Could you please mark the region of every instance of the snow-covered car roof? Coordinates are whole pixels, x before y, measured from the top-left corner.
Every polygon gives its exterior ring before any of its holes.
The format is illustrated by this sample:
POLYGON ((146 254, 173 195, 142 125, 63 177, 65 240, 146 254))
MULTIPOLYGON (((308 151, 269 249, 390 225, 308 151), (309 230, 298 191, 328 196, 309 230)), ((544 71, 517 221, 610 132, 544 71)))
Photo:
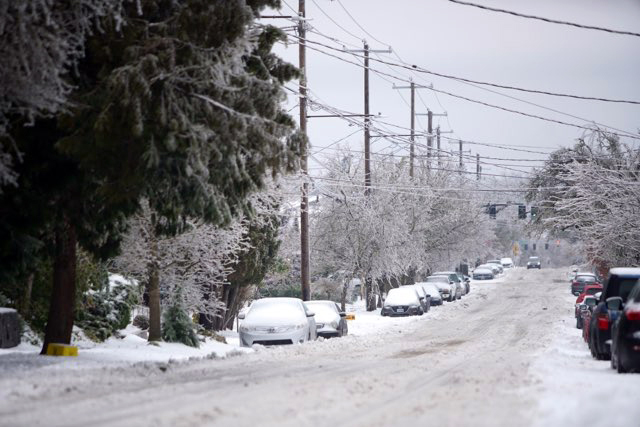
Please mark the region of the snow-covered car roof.
POLYGON ((422 287, 420 286, 415 286, 418 284, 415 284, 411 285, 404 285, 400 287, 403 288, 414 288, 418 293, 418 295, 422 297, 426 295, 426 293, 422 287))
POLYGON ((444 275, 457 274, 458 274, 457 272, 453 271, 440 271, 432 274, 432 276, 444 275))
POLYGON ((419 298, 416 289, 408 286, 398 288, 394 288, 389 291, 385 300, 385 305, 406 305, 419 304, 419 298))
POLYGON ((332 321, 340 319, 340 315, 338 310, 335 304, 335 302, 327 300, 321 300, 317 301, 306 301, 305 303, 315 314, 315 321, 322 323, 329 323, 332 321))
POLYGON ((426 278, 426 283, 449 283, 449 280, 447 276, 441 275, 434 275, 426 278))
MULTIPOLYGON (((430 294, 433 297, 438 298, 439 296, 439 290, 435 283, 421 282, 417 282, 416 285, 419 285, 425 290, 426 294, 430 294)), ((445 282, 440 282, 443 283, 445 282)))
POLYGON ((479 267, 475 269, 473 273, 476 274, 493 274, 493 270, 492 270, 489 268, 483 268, 479 267))
POLYGON ((302 305, 302 300, 295 298, 283 298, 267 298, 259 299, 253 302, 246 313, 244 322, 247 324, 272 326, 285 325, 306 321, 306 314, 302 305))

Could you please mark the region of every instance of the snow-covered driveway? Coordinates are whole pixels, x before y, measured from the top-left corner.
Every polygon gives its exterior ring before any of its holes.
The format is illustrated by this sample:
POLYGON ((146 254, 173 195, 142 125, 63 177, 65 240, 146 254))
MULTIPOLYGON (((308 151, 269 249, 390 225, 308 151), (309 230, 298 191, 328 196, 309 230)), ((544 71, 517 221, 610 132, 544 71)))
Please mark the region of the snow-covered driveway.
MULTIPOLYGON (((104 425, 185 426, 390 426, 399 424, 454 426, 574 425, 584 425, 584 421, 554 406, 554 392, 563 397, 560 404, 575 412, 572 402, 591 401, 583 396, 571 397, 571 381, 585 377, 576 370, 566 376, 566 369, 578 369, 607 382, 611 391, 619 385, 628 391, 628 399, 617 406, 631 417, 616 421, 616 426, 635 425, 639 415, 640 375, 619 375, 605 369, 605 362, 574 364, 562 360, 565 354, 586 353, 572 322, 572 304, 563 270, 514 270, 497 282, 472 282, 472 293, 461 300, 436 308, 421 318, 376 320, 374 330, 368 322, 350 324, 351 336, 303 345, 262 349, 257 352, 221 360, 208 360, 163 364, 148 363, 132 366, 74 369, 53 365, 25 371, 15 370, 0 379, 0 425, 46 425, 85 426, 104 425), (558 389, 561 376, 569 383, 558 389), (569 352, 552 346, 572 346, 569 352)), ((575 391, 589 394, 588 386, 575 391)))

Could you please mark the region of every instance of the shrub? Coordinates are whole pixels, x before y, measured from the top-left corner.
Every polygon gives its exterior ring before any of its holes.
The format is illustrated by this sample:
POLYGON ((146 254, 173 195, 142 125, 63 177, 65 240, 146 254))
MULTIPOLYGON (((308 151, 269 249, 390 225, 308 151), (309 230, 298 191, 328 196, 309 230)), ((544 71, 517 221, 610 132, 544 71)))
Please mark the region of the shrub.
POLYGON ((134 317, 132 324, 142 330, 147 330, 149 327, 149 320, 148 316, 140 314, 134 317))
POLYGON ((170 305, 163 314, 163 339, 168 342, 179 342, 192 347, 199 347, 199 342, 195 330, 195 326, 192 320, 187 313, 182 300, 181 293, 178 291, 170 305))

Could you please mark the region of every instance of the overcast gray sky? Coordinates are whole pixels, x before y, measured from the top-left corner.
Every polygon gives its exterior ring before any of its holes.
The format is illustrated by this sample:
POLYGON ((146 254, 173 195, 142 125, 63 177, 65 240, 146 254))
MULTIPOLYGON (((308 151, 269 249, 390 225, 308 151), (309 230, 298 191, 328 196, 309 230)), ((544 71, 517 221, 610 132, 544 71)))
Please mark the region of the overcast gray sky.
MULTIPOLYGON (((405 62, 440 73, 477 80, 541 90, 597 97, 640 100, 640 37, 618 35, 531 20, 460 5, 444 0, 340 0, 368 35, 350 18, 336 0, 306 0, 307 16, 314 31, 339 40, 348 48, 361 47, 365 38, 373 50, 391 47, 405 62)), ((434 118, 434 127, 439 124, 443 131, 453 129, 455 133, 446 136, 485 143, 541 148, 531 150, 548 152, 554 147, 572 145, 584 132, 579 129, 529 118, 471 103, 422 88, 416 100, 416 112, 425 114, 427 107, 437 113, 447 111, 448 117, 434 118)), ((640 0, 471 0, 476 3, 554 19, 640 33, 640 0)), ((308 84, 314 95, 331 106, 357 113, 363 112, 363 69, 309 49, 307 53, 308 84)), ((640 127, 640 105, 635 105, 576 100, 497 89, 492 90, 559 111, 637 134, 640 127)), ((584 121, 517 101, 452 80, 385 66, 371 61, 372 68, 426 85, 432 82, 436 89, 544 117, 584 125, 584 121)), ((409 90, 393 90, 391 82, 371 72, 371 112, 383 114, 382 121, 408 128, 410 123, 409 90)), ((319 174, 321 166, 316 160, 334 151, 328 149, 319 154, 314 153, 357 130, 342 119, 309 119, 308 132, 312 146, 311 175, 319 174)), ((543 159, 544 155, 476 145, 465 145, 474 154, 511 159, 543 159)), ((298 45, 276 48, 279 54, 294 64, 298 63, 298 45)), ((362 150, 363 132, 357 132, 345 140, 353 150, 362 150)), ((393 143, 377 139, 372 146, 372 152, 388 152, 393 143)), ((281 13, 288 15, 299 6, 297 0, 285 0, 281 13)), ((336 47, 341 45, 314 33, 309 33, 307 38, 336 47)), ((510 173, 503 169, 485 164, 483 172, 510 173)), ((426 129, 426 117, 418 117, 417 131, 426 129)), ((394 54, 380 54, 380 58, 399 63, 394 54)), ((443 148, 457 149, 457 144, 449 144, 443 139, 443 148)), ((268 23, 286 26, 285 20, 272 20, 268 23)), ((288 102, 291 109, 298 103, 293 95, 288 102)), ((486 160, 490 162, 511 164, 515 162, 486 160)), ((357 58, 341 55, 346 59, 358 62, 357 58)), ((425 138, 418 138, 418 143, 427 145, 425 138)), ((336 55, 326 48, 310 45, 336 55)))

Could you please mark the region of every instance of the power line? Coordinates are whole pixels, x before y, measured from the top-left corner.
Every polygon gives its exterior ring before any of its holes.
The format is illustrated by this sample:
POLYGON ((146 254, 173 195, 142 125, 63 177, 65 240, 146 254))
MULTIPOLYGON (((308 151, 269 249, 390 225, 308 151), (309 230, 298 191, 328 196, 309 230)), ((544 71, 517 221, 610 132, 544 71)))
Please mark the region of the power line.
POLYGON ((585 29, 601 31, 616 34, 640 37, 640 33, 610 29, 609 28, 587 25, 541 17, 533 15, 524 14, 512 11, 496 8, 458 0, 449 0, 450 2, 462 5, 476 7, 485 10, 508 14, 519 17, 538 20, 550 23, 565 25, 585 29))
MULTIPOLYGON (((440 89, 430 88, 432 91, 444 94, 473 103, 527 117, 581 129, 591 131, 598 130, 593 127, 588 127, 572 123, 520 111, 496 105, 459 95, 440 89)), ((307 48, 342 61, 349 64, 357 66, 362 68, 362 65, 339 56, 335 55, 312 46, 307 45, 307 48)), ((595 122, 592 122, 596 125, 616 130, 625 134, 623 136, 634 139, 640 139, 640 136, 637 136, 633 133, 595 122)), ((369 69, 375 73, 383 75, 410 84, 410 80, 406 79, 380 71, 369 66, 369 69)), ((332 47, 325 44, 307 39, 306 42, 319 45, 335 51, 343 52, 338 49, 332 47)), ((371 60, 381 62, 372 57, 371 60)), ((590 120, 580 119, 588 122, 590 120)), ((290 37, 297 37, 290 34, 290 37)), ((350 54, 356 55, 354 52, 350 54)))

